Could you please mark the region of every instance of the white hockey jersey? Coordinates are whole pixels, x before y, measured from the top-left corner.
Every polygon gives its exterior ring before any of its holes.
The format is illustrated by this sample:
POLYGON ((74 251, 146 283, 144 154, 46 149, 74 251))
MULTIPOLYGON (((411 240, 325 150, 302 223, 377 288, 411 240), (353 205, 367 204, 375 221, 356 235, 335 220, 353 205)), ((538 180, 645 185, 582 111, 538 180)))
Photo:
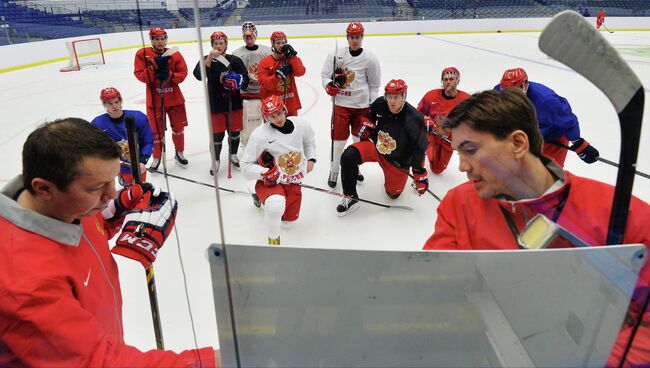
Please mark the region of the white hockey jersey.
POLYGON ((307 161, 316 157, 315 137, 314 132, 307 121, 299 117, 292 117, 288 119, 293 123, 294 129, 291 133, 285 134, 268 123, 263 124, 254 130, 246 146, 240 165, 245 178, 252 180, 262 180, 262 174, 269 169, 258 164, 258 159, 264 150, 268 151, 274 158, 280 172, 279 183, 289 184, 301 182, 307 173, 307 161))
POLYGON ((247 88, 241 90, 242 97, 255 98, 259 98, 260 88, 260 84, 257 79, 258 65, 261 60, 272 53, 271 48, 263 45, 255 45, 258 46, 256 50, 249 50, 245 45, 233 51, 232 54, 241 58, 248 70, 250 81, 247 88))
POLYGON ((369 106, 378 96, 378 91, 381 81, 381 74, 379 62, 375 55, 368 51, 363 49, 360 55, 353 57, 350 53, 348 46, 336 49, 336 66, 333 70, 333 61, 334 55, 331 53, 327 56, 321 74, 323 88, 332 81, 332 75, 336 68, 340 68, 346 76, 346 80, 335 100, 335 104, 339 106, 353 108, 364 108, 369 106))

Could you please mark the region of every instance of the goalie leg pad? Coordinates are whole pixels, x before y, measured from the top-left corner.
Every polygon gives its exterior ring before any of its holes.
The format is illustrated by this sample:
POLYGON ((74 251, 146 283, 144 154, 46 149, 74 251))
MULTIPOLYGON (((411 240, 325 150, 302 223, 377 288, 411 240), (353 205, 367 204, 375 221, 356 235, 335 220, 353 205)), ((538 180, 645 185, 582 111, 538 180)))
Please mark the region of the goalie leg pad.
POLYGON ((244 147, 247 143, 249 138, 252 133, 252 131, 263 123, 263 119, 261 111, 261 100, 256 99, 252 100, 243 100, 243 128, 241 134, 241 142, 244 147))

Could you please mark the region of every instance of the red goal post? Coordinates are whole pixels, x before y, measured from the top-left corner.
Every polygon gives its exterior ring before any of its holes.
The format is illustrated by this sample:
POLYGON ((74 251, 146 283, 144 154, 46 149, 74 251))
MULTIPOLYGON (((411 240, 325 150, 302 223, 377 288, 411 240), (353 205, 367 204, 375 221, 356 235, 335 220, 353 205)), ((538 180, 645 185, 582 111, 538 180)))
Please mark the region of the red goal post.
POLYGON ((78 71, 84 66, 93 65, 105 64, 104 54, 101 39, 99 38, 89 38, 85 39, 75 40, 66 42, 67 50, 68 48, 69 58, 68 65, 60 69, 61 72, 78 71))

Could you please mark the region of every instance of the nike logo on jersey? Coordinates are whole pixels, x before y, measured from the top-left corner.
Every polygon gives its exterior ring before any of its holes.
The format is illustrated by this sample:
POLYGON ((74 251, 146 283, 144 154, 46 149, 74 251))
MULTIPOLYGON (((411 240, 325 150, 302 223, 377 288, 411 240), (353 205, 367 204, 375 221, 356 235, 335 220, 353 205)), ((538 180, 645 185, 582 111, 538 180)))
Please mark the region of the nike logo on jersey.
POLYGON ((271 140, 273 141, 270 141, 267 143, 271 144, 277 140, 271 140))
POLYGON ((375 115, 379 118, 383 117, 383 115, 377 114, 375 115))
POLYGON ((87 277, 83 283, 85 287, 87 287, 89 282, 90 277, 92 269, 89 269, 87 276, 87 277))

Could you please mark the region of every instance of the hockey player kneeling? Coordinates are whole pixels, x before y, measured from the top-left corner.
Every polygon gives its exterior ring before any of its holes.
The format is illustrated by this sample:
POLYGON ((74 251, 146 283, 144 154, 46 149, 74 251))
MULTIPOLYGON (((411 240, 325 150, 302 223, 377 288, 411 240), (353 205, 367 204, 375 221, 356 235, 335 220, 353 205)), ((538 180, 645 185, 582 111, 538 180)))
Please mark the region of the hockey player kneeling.
POLYGON ((385 180, 384 187, 387 195, 394 200, 402 193, 407 180, 409 167, 412 168, 414 185, 419 195, 424 194, 428 188, 428 176, 426 170, 423 166, 427 142, 426 131, 422 114, 406 101, 407 87, 406 83, 400 79, 392 79, 385 87, 385 95, 376 99, 371 105, 368 115, 362 120, 362 124, 357 134, 361 141, 346 148, 341 157, 341 178, 343 190, 345 197, 337 207, 337 211, 340 216, 348 214, 358 207, 356 185, 360 165, 366 162, 377 162, 383 171, 385 180))
POLYGON ((268 235, 268 241, 270 245, 280 245, 280 227, 288 227, 299 218, 302 195, 299 184, 308 172, 312 172, 316 159, 316 154, 314 133, 308 122, 301 118, 295 117, 287 118, 287 111, 281 98, 273 95, 262 100, 262 111, 265 123, 254 130, 245 149, 241 165, 244 176, 248 179, 257 180, 255 187, 255 194, 264 208, 264 220, 268 235))

